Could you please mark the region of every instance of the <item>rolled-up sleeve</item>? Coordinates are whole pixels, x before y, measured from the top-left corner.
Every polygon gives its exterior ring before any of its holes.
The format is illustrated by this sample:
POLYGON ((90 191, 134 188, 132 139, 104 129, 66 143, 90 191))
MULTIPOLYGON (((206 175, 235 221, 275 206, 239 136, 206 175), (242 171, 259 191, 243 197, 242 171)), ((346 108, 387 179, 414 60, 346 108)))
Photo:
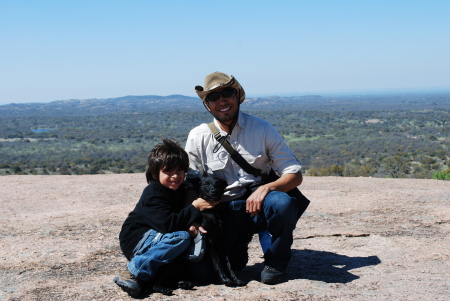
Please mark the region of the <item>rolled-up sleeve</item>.
POLYGON ((266 139, 266 146, 267 154, 272 162, 272 169, 277 172, 280 176, 291 173, 294 174, 300 171, 302 166, 299 160, 295 156, 279 133, 272 125, 268 124, 267 126, 266 133, 268 139, 266 139))

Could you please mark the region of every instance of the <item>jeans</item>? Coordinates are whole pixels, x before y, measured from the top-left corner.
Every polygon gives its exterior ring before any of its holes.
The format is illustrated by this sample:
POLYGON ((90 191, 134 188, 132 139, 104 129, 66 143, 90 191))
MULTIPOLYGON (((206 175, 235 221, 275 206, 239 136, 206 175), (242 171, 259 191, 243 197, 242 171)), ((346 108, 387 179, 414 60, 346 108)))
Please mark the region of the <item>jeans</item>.
POLYGON ((293 234, 297 221, 297 209, 292 198, 286 193, 277 191, 273 191, 268 193, 264 200, 260 214, 254 217, 246 212, 246 200, 235 200, 220 204, 226 233, 226 250, 233 269, 238 270, 244 268, 248 261, 248 244, 251 240, 254 234, 267 230, 272 235, 271 245, 264 255, 265 264, 284 271, 286 269, 291 258, 291 248, 293 241, 293 234))
POLYGON ((171 233, 162 234, 153 229, 148 231, 135 249, 134 257, 130 261, 128 264, 128 268, 131 273, 138 278, 144 281, 147 281, 155 277, 155 275, 159 267, 165 264, 172 262, 188 248, 192 241, 191 237, 187 231, 179 231, 171 233))

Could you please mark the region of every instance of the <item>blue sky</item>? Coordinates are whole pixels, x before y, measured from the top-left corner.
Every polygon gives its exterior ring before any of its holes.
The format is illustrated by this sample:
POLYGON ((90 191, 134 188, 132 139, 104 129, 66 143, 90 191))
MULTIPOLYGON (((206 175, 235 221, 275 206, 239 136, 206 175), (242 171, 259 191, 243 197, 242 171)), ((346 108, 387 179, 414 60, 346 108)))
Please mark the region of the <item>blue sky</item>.
POLYGON ((0 104, 40 102, 69 99, 106 98, 130 95, 165 95, 178 94, 194 96, 194 86, 202 83, 208 73, 219 71, 234 75, 244 87, 248 96, 282 95, 287 96, 354 91, 372 91, 394 89, 450 88, 450 0, 358 1, 264 1, 201 1, 191 0, 141 1, 89 0, 46 1, 0 0, 0 104))

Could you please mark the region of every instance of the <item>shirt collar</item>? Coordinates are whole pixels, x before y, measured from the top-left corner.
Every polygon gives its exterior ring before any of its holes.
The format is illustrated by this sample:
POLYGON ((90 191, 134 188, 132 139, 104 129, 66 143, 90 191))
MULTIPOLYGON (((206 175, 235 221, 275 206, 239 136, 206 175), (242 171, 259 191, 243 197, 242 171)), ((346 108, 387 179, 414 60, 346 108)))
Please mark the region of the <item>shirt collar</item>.
POLYGON ((247 121, 246 123, 247 119, 246 121, 245 114, 241 111, 239 109, 238 119, 236 123, 236 125, 237 125, 242 128, 245 128, 247 121))

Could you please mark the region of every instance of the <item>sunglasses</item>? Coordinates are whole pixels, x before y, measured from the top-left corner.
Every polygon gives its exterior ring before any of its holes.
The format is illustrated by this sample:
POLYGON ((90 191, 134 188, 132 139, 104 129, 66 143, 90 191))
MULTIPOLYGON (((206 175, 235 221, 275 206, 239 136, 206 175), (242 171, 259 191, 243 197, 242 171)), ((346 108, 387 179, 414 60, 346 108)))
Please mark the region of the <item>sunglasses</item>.
POLYGON ((236 92, 236 90, 232 88, 227 88, 219 92, 211 93, 206 96, 206 101, 210 102, 214 102, 220 99, 220 95, 221 96, 224 98, 228 98, 235 94, 236 92))

